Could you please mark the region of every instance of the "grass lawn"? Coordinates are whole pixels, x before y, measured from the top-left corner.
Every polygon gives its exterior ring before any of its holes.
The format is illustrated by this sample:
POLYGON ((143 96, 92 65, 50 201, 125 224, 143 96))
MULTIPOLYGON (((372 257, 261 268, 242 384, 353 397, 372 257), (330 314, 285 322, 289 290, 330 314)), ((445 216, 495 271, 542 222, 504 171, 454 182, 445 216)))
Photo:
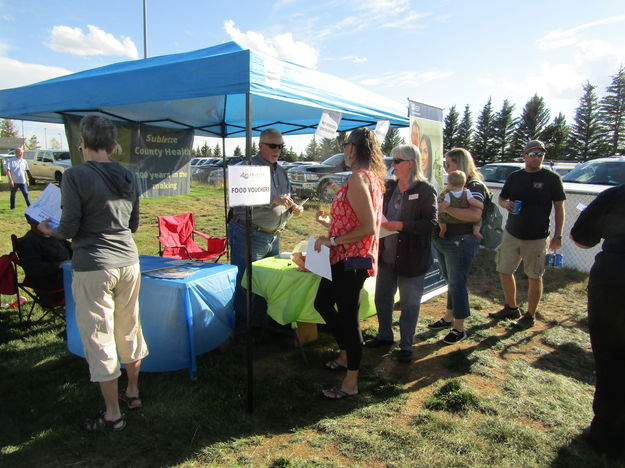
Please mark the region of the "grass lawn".
MULTIPOLYGON (((144 409, 128 414, 128 427, 122 433, 86 433, 81 427, 82 420, 102 407, 97 387, 89 382, 86 362, 66 351, 60 321, 45 322, 27 330, 19 325, 16 311, 0 311, 0 466, 119 466, 412 467, 598 467, 623 465, 595 455, 578 436, 591 419, 594 375, 586 321, 586 275, 565 269, 549 269, 545 276, 545 294, 539 310, 543 317, 532 330, 512 332, 509 321, 493 322, 486 314, 500 308, 501 294, 491 252, 480 251, 470 278, 472 317, 467 321, 468 339, 458 345, 444 346, 440 340, 445 332, 431 332, 425 325, 441 317, 445 307, 444 295, 423 305, 414 350, 415 362, 409 365, 397 363, 393 350, 364 350, 360 396, 340 401, 326 401, 319 396, 320 389, 337 383, 342 376, 323 369, 323 363, 334 356, 335 346, 331 337, 322 330, 319 340, 306 348, 310 364, 306 366, 291 342, 263 332, 255 336, 255 413, 246 413, 246 357, 244 343, 198 357, 198 380, 190 382, 187 371, 142 374, 141 385, 144 409)), ((200 231, 223 235, 225 231, 221 188, 193 186, 190 195, 143 201, 140 229, 135 238, 142 254, 158 254, 156 215, 193 211, 200 231)), ((18 210, 9 211, 7 184, 0 186, 0 254, 10 252, 10 233, 26 233, 27 226, 22 215, 24 204, 18 193, 18 210)), ((302 218, 292 220, 283 236, 282 250, 289 250, 295 243, 322 231, 313 218, 317 207, 310 201, 302 218)), ((374 335, 377 321, 373 318, 362 324, 366 336, 374 335)), ((525 298, 527 279, 519 277, 520 297, 525 298)), ((44 186, 33 187, 32 198, 36 198, 44 186)), ((3 304, 15 298, 2 296, 3 304)))

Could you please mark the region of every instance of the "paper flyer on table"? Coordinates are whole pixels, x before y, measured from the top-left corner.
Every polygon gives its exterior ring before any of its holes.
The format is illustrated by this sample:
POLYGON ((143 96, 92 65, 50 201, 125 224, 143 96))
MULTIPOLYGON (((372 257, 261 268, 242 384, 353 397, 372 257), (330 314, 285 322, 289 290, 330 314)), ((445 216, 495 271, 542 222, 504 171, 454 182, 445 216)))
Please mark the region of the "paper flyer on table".
MULTIPOLYGON (((393 234, 396 234, 400 231, 390 231, 381 226, 380 227, 379 239, 393 234)), ((382 216, 382 223, 386 222, 388 221, 386 217, 383 214, 382 216)))
POLYGON ((25 210, 25 214, 39 222, 49 219, 51 227, 54 228, 58 227, 61 216, 61 191, 56 185, 48 184, 35 201, 25 210))
POLYGON ((316 239, 314 237, 310 237, 308 241, 306 255, 305 266, 307 270, 331 281, 332 277, 329 256, 329 247, 325 246, 321 246, 320 252, 315 251, 314 247, 316 239))

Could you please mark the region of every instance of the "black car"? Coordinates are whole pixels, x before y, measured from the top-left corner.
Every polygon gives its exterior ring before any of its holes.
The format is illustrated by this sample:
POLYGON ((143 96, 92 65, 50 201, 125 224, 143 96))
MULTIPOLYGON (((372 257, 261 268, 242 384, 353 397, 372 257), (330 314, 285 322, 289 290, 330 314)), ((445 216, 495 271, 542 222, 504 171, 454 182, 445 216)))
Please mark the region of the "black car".
POLYGON ((301 198, 310 198, 318 195, 318 185, 320 180, 326 175, 345 171, 349 170, 344 161, 344 153, 338 153, 328 158, 317 165, 307 165, 297 166, 289 169, 287 173, 292 186, 292 195, 301 198))

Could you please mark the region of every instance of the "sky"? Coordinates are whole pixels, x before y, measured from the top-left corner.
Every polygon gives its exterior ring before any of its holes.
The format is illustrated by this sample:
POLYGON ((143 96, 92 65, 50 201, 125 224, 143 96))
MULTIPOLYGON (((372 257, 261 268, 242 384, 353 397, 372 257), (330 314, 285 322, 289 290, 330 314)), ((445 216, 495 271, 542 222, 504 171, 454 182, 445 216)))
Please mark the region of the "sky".
MULTIPOLYGON (((445 113, 454 104, 461 113, 468 103, 475 120, 490 97, 496 111, 506 98, 516 106, 517 116, 534 93, 544 98, 553 118, 561 111, 571 123, 586 80, 595 85, 600 98, 612 77, 625 62, 625 2, 621 0, 580 1, 576 0, 525 0, 521 2, 481 0, 296 0, 254 1, 147 0, 147 57, 191 51, 233 40, 246 47, 340 77, 403 104, 410 99, 443 108, 445 113)), ((144 58, 143 0, 0 0, 0 89, 16 87, 117 62, 144 58)), ((28 138, 35 133, 42 145, 56 137, 67 148, 63 126, 17 121, 15 127, 28 138)), ((291 137, 285 142, 302 152, 309 137, 291 137)), ((230 141, 226 151, 230 153, 239 140, 230 141)), ((205 141, 196 138, 196 145, 205 141)))

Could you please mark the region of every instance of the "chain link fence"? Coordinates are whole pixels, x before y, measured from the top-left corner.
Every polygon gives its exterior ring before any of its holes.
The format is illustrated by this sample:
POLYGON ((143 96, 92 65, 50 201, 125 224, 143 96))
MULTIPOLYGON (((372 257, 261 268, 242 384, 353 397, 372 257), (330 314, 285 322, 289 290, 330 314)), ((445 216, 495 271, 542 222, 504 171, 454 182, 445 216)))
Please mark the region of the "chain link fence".
MULTIPOLYGON (((563 256, 563 267, 564 267, 588 273, 594 261, 594 257, 601 249, 601 243, 590 249, 582 249, 576 246, 569 236, 570 230, 577 219, 579 214, 582 209, 593 201, 601 190, 597 191, 581 188, 577 189, 567 188, 565 190, 567 199, 564 204, 565 208, 565 223, 563 231, 563 241, 561 250, 559 251, 563 256)), ((486 184, 493 194, 495 203, 504 184, 486 182, 486 184)), ((497 205, 503 215, 503 227, 507 220, 508 212, 497 205)), ((554 215, 552 209, 551 218, 551 225, 550 232, 554 232, 554 215)))

